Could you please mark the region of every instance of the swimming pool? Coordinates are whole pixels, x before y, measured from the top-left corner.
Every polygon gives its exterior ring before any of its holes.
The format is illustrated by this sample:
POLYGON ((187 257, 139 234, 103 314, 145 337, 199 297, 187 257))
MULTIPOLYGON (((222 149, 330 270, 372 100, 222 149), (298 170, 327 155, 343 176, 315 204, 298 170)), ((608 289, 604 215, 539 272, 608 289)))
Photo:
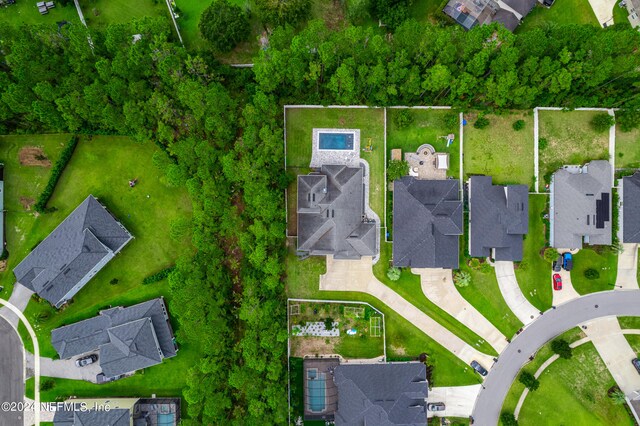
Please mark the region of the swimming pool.
POLYGON ((157 416, 157 425, 160 426, 173 426, 176 424, 175 419, 175 414, 173 413, 158 413, 157 416))
POLYGON ((354 133, 326 133, 322 132, 318 134, 319 149, 324 150, 354 150, 354 133))
POLYGON ((325 396, 326 392, 325 383, 325 373, 318 373, 317 369, 307 369, 307 389, 308 409, 312 412, 320 412, 324 411, 326 407, 325 396))

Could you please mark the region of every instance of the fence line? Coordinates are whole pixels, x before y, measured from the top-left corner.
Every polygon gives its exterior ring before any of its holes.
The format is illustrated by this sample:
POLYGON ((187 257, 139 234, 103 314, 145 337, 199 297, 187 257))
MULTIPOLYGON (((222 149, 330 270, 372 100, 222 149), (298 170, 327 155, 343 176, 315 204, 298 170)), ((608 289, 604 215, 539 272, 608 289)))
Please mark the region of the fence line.
POLYGON ((176 21, 173 10, 170 3, 170 0, 165 0, 165 2, 167 6, 176 31, 181 44, 184 48, 184 43, 180 32, 179 27, 176 21))

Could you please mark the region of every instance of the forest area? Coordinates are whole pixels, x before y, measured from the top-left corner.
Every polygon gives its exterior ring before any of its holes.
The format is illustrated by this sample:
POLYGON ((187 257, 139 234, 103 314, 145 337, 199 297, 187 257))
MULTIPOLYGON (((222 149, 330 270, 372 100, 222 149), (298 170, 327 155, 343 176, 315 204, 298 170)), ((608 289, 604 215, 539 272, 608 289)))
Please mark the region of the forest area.
POLYGON ((81 25, 0 27, 0 134, 56 133, 130 135, 140 143, 156 143, 174 160, 166 166, 167 179, 187 188, 193 204, 193 242, 198 252, 181 257, 169 278, 173 298, 170 309, 179 320, 178 340, 198 344, 205 355, 188 373, 188 385, 183 396, 189 404, 189 418, 183 424, 286 424, 288 413, 286 385, 287 338, 284 260, 286 256, 284 190, 290 182, 283 171, 283 104, 449 105, 495 112, 539 106, 620 108, 616 118, 624 130, 640 126, 640 33, 625 25, 602 29, 579 25, 547 26, 517 36, 496 25, 478 27, 468 32, 456 27, 405 21, 386 36, 369 27, 350 26, 334 31, 320 21, 312 21, 303 29, 279 25, 270 35, 268 48, 260 51, 252 69, 236 69, 220 63, 210 52, 188 51, 174 39, 168 18, 148 18, 89 31, 81 25), (132 43, 132 34, 142 35, 132 43))

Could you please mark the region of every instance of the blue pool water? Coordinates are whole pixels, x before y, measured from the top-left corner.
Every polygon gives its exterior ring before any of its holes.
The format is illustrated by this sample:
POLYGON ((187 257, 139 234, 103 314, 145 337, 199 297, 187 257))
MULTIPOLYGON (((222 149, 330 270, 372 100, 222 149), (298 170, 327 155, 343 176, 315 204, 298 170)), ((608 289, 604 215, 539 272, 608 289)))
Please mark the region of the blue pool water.
POLYGON ((319 149, 332 150, 352 150, 354 147, 354 135, 351 133, 318 133, 319 141, 319 149))
POLYGON ((320 373, 316 378, 317 370, 308 370, 307 391, 309 410, 313 412, 320 412, 324 411, 326 407, 325 398, 325 394, 326 390, 325 385, 325 373, 320 373))
POLYGON ((175 417, 174 413, 168 413, 166 414, 158 413, 157 417, 157 421, 159 426, 171 426, 175 425, 175 417))

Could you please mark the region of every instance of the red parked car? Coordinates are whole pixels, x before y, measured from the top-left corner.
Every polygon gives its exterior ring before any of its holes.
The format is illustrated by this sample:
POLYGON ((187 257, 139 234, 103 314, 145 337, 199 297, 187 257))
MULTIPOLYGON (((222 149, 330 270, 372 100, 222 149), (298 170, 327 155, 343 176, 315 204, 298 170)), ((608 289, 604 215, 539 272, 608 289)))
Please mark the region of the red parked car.
POLYGON ((562 280, 559 274, 554 274, 553 277, 553 289, 557 291, 562 290, 562 280))

